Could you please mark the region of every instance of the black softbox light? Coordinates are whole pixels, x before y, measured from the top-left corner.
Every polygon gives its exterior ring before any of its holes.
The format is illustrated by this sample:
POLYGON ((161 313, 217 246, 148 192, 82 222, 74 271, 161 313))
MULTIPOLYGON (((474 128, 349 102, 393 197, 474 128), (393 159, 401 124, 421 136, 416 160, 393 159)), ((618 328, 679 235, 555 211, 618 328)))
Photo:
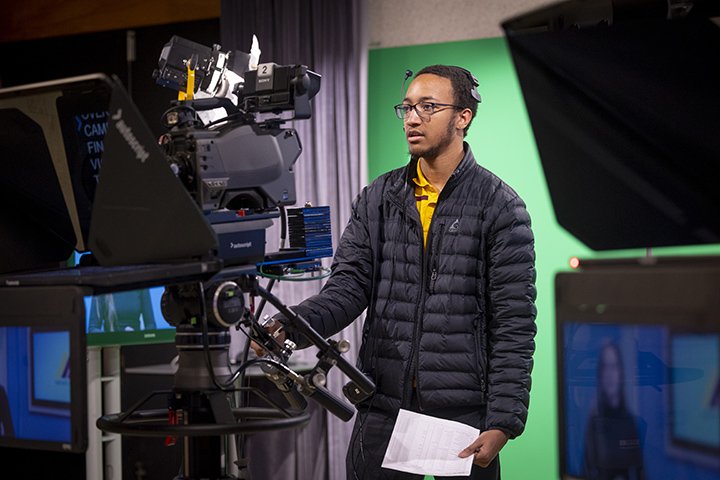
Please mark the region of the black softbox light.
POLYGON ((631 0, 578 0, 555 4, 509 20, 503 23, 529 114, 558 222, 590 248, 597 250, 678 245, 720 243, 720 27, 713 15, 720 15, 720 2, 631 0))

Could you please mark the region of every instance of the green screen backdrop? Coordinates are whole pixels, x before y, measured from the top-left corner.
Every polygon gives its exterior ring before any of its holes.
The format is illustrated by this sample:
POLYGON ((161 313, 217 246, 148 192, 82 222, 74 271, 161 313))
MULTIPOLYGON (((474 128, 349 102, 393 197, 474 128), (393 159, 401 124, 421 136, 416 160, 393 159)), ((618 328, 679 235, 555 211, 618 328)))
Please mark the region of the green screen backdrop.
MULTIPOLYGON (((516 190, 525 201, 532 219, 536 243, 538 334, 528 423, 524 435, 508 443, 501 453, 503 480, 546 480, 559 478, 557 437, 554 284, 554 277, 560 271, 569 270, 569 258, 638 257, 647 253, 639 250, 593 252, 557 224, 535 142, 512 61, 504 38, 478 40, 371 50, 369 56, 368 79, 368 168, 370 181, 385 172, 406 164, 409 158, 400 120, 396 118, 392 106, 400 102, 404 96, 402 85, 406 69, 416 72, 425 66, 433 64, 459 65, 468 69, 478 78, 482 101, 467 137, 478 162, 499 176, 516 190)), ((719 254, 720 248, 716 246, 657 249, 653 254, 719 254)))

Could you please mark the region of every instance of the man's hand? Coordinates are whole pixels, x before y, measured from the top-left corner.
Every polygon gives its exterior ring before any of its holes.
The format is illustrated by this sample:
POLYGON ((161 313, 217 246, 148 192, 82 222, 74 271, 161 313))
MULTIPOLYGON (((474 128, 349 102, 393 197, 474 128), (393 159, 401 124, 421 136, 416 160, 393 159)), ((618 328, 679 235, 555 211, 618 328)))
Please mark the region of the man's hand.
POLYGON ((471 455, 474 455, 473 463, 484 468, 488 466, 508 441, 508 437, 503 431, 495 429, 491 429, 481 433, 475 441, 459 453, 459 458, 465 458, 471 455))
MULTIPOLYGON (((281 345, 285 342, 285 333, 280 322, 271 318, 270 320, 263 325, 263 327, 268 333, 272 335, 276 342, 277 342, 281 345)), ((252 341, 251 346, 257 357, 261 357, 265 355, 266 351, 263 347, 254 341, 252 341)))

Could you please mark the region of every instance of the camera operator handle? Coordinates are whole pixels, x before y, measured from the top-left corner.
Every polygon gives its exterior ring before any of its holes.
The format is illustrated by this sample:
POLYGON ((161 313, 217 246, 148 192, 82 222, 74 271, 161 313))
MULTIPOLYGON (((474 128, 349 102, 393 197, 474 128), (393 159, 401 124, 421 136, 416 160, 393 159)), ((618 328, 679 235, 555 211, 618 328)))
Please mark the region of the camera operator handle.
POLYGON ((347 422, 353 417, 355 409, 351 407, 332 394, 324 387, 318 386, 314 386, 310 378, 306 375, 306 381, 299 387, 299 391, 304 395, 314 400, 331 413, 343 421, 347 422))
POLYGON ((320 335, 315 331, 303 317, 293 311, 284 304, 276 297, 269 292, 258 285, 257 287, 258 294, 268 301, 291 322, 294 327, 321 351, 319 355, 325 355, 332 358, 340 369, 352 382, 359 393, 368 397, 373 394, 375 390, 375 386, 371 379, 350 363, 320 335))
POLYGON ((291 408, 304 411, 307 406, 307 402, 303 396, 296 390, 294 381, 288 376, 287 371, 294 373, 294 376, 301 377, 287 367, 286 372, 284 374, 279 370, 284 370, 282 365, 274 362, 272 363, 261 363, 261 369, 264 373, 266 378, 271 381, 282 394, 291 408))

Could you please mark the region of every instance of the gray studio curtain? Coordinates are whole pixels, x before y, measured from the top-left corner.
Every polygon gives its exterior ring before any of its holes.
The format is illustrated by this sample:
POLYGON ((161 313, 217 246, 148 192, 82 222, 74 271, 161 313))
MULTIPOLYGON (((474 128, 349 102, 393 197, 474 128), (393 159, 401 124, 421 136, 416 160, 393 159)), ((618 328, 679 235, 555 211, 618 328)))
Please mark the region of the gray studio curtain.
MULTIPOLYGON (((310 201, 313 205, 330 205, 333 240, 335 247, 350 216, 351 202, 366 182, 365 141, 365 79, 367 54, 364 22, 366 0, 223 0, 221 4, 221 43, 224 51, 233 49, 249 53, 253 33, 258 37, 261 51, 260 62, 272 62, 282 65, 303 64, 322 76, 320 91, 313 101, 313 115, 311 119, 294 122, 291 126, 297 130, 304 149, 295 166, 298 206, 310 201)), ((311 403, 312 421, 303 431, 256 435, 252 438, 249 459, 254 477, 263 479, 336 480, 345 478, 344 460, 352 425, 341 421, 311 403)), ((319 291, 323 283, 315 282, 279 282, 272 291, 287 304, 292 305, 319 291)), ((347 358, 354 363, 361 339, 362 318, 336 337, 348 339, 353 346, 347 358)), ((347 379, 333 368, 329 380, 329 389, 342 398, 341 389, 347 379)), ((268 230, 267 252, 277 249, 279 232, 275 227, 268 230)), ((314 348, 294 353, 293 360, 316 362, 314 348)), ((273 313, 269 307, 264 312, 273 313)))

